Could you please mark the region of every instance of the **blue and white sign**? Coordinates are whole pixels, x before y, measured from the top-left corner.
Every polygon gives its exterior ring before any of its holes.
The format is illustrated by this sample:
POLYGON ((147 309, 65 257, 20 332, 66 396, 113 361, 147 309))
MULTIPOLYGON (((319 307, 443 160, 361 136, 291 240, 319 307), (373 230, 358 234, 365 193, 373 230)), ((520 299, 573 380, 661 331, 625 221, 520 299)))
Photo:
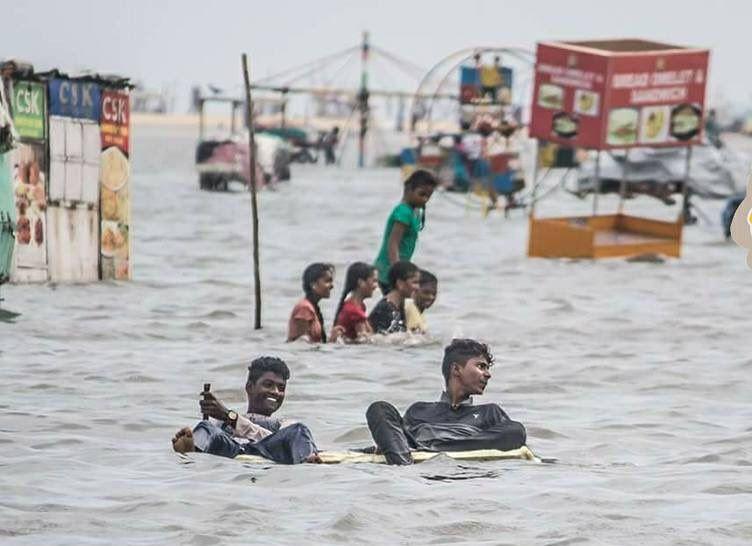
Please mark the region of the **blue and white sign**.
POLYGON ((98 84, 89 82, 65 79, 54 79, 49 82, 49 111, 50 115, 87 119, 99 122, 100 112, 101 91, 98 84))

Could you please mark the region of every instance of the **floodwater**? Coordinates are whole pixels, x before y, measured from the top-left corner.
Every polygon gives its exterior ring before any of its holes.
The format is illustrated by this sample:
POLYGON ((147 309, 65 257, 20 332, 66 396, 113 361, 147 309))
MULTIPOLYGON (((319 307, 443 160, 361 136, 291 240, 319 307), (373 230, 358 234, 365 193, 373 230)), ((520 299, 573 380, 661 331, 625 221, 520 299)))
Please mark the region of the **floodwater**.
MULTIPOLYGON (((13 323, 0 323, 0 444, 0 541, 3 545, 302 544, 749 544, 752 540, 752 365, 749 288, 752 272, 746 269, 743 250, 722 240, 720 227, 704 223, 687 229, 683 258, 662 263, 629 263, 620 259, 600 261, 532 260, 525 258, 526 222, 521 213, 485 218, 461 196, 438 194, 432 200, 414 261, 439 274, 439 301, 428 314, 433 337, 396 345, 322 346, 283 343, 288 312, 301 294, 300 275, 306 263, 322 259, 337 264, 337 296, 347 262, 374 258, 387 214, 400 197, 396 170, 341 170, 312 166, 296 168, 293 182, 261 195, 262 232, 263 330, 252 330, 249 195, 200 193, 192 166, 192 135, 136 128, 135 137, 134 195, 135 281, 75 286, 4 286, 5 307, 23 314, 13 323), (434 461, 404 469, 375 465, 260 467, 204 455, 177 456, 169 444, 173 432, 198 420, 198 395, 205 381, 232 407, 243 409, 246 364, 256 355, 271 354, 286 358, 293 375, 281 414, 307 422, 322 448, 338 449, 369 444, 364 412, 370 401, 387 398, 403 410, 412 401, 438 397, 442 346, 454 336, 473 336, 490 342, 498 360, 484 402, 497 401, 528 428, 530 448, 558 463, 434 461)), ((551 197, 540 208, 542 215, 569 206, 588 210, 590 201, 551 197)), ((677 211, 635 200, 626 207, 667 216, 677 211)), ((720 203, 702 203, 703 211, 715 222, 720 203)), ((335 298, 323 305, 324 317, 331 320, 335 298)), ((603 210, 616 206, 612 199, 601 199, 603 210)))

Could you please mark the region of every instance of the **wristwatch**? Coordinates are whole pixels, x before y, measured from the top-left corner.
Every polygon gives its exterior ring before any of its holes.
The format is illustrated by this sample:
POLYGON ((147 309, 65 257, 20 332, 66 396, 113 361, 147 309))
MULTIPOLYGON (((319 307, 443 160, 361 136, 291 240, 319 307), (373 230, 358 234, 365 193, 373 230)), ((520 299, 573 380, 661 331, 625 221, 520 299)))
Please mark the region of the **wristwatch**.
POLYGON ((234 428, 236 425, 238 418, 238 414, 233 410, 229 410, 226 415, 225 422, 230 425, 234 428))

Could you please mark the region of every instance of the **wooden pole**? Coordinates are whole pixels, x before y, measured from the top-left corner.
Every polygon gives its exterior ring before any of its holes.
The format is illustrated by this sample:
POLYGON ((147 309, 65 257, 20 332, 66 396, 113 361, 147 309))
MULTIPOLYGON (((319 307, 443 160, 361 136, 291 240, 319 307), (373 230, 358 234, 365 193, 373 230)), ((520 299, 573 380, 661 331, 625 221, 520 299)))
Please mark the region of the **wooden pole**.
POLYGON ((365 162, 365 140, 368 128, 367 127, 369 115, 369 110, 368 101, 369 97, 368 84, 368 71, 369 37, 368 32, 363 32, 361 51, 361 80, 360 89, 358 95, 358 102, 360 113, 360 125, 358 155, 358 167, 363 169, 365 162))
POLYGON ((249 135, 250 182, 251 190, 252 219, 253 235, 253 253, 255 308, 254 329, 261 329, 261 292, 259 262, 259 230, 257 196, 256 163, 255 142, 253 120, 253 106, 250 87, 250 80, 247 62, 247 57, 245 53, 242 54, 242 65, 245 85, 247 120, 249 135))

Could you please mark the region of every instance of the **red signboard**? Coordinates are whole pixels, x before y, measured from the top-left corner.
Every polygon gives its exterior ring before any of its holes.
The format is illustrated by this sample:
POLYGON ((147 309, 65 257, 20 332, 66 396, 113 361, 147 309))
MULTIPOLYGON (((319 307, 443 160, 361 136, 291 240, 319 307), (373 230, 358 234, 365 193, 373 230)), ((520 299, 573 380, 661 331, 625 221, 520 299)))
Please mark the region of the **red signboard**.
POLYGON ((700 143, 709 55, 707 50, 691 49, 639 40, 611 40, 596 42, 567 42, 539 43, 537 47, 536 72, 530 133, 533 137, 571 147, 594 149, 683 146, 700 143))
POLYGON ((102 150, 114 145, 128 155, 129 150, 129 131, 130 109, 129 94, 116 91, 103 91, 102 96, 100 124, 102 139, 102 150))

